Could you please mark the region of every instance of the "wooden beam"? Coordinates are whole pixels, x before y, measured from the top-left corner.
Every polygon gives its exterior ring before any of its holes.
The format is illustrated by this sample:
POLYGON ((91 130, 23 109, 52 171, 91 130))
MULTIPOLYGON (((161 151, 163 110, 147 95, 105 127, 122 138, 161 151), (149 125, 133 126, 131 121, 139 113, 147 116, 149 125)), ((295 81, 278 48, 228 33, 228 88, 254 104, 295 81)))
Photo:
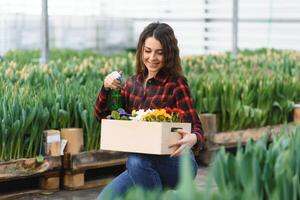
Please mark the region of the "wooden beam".
POLYGON ((73 172, 85 170, 90 169, 113 166, 118 165, 125 164, 127 159, 127 154, 123 152, 106 151, 100 150, 99 151, 95 151, 83 152, 78 154, 72 155, 68 155, 64 156, 64 168, 67 169, 71 170, 73 172))
POLYGON ((211 141, 214 145, 222 145, 226 147, 232 146, 234 145, 236 146, 239 142, 242 143, 246 143, 249 139, 257 140, 262 137, 263 137, 264 134, 268 134, 269 136, 279 134, 281 130, 281 129, 285 128, 285 127, 289 129, 293 125, 287 125, 289 126, 283 125, 276 125, 272 126, 268 126, 259 128, 254 128, 243 130, 225 132, 221 132, 217 134, 215 134, 211 141))
POLYGON ((54 157, 45 157, 43 163, 38 163, 35 158, 26 159, 22 159, 4 162, 0 162, 0 182, 11 180, 12 180, 34 176, 42 174, 53 170, 59 170, 61 167, 61 158, 60 156, 56 156, 54 157))

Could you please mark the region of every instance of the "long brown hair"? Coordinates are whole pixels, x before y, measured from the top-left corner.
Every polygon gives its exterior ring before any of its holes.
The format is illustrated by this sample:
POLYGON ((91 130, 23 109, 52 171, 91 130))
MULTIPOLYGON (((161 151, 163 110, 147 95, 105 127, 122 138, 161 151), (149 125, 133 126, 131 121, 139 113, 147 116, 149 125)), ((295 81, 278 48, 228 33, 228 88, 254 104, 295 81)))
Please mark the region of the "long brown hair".
POLYGON ((163 49, 164 63, 164 67, 160 69, 167 73, 177 77, 183 75, 179 53, 178 42, 174 34, 173 30, 168 24, 164 23, 154 22, 145 27, 140 35, 137 47, 136 62, 136 74, 140 74, 144 75, 147 73, 147 69, 144 64, 142 59, 145 40, 149 37, 153 37, 158 40, 161 44, 163 49))

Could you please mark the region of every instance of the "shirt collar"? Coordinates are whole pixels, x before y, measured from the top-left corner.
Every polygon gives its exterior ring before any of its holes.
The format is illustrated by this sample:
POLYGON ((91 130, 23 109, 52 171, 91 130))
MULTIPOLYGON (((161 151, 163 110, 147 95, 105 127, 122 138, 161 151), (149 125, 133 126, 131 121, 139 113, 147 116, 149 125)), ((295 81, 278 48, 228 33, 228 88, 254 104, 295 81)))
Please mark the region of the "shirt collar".
MULTIPOLYGON (((162 84, 163 84, 168 80, 169 76, 167 73, 161 70, 160 70, 156 76, 152 78, 154 80, 162 84)), ((141 83, 142 83, 144 79, 144 75, 143 74, 139 74, 138 73, 137 78, 140 82, 141 83)))

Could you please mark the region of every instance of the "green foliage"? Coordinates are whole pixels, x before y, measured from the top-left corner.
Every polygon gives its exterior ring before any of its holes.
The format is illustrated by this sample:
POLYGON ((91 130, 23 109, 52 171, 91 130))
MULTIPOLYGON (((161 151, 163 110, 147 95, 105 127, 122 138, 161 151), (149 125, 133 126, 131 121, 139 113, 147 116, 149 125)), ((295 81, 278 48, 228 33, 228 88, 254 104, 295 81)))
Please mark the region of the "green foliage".
POLYGON ((112 111, 111 115, 113 119, 118 120, 120 120, 120 114, 116 111, 112 111))
POLYGON ((120 120, 131 120, 129 119, 130 115, 131 114, 128 114, 123 108, 119 108, 116 110, 112 110, 111 114, 107 116, 107 119, 120 120))
POLYGON ((36 161, 39 163, 43 163, 44 159, 44 158, 41 154, 36 157, 36 161))
MULTIPOLYGON (((93 106, 104 77, 112 71, 122 71, 124 80, 135 72, 135 55, 131 53, 111 56, 103 56, 90 51, 79 52, 75 51, 53 49, 51 53, 49 65, 38 65, 39 51, 16 51, 8 52, 0 63, 0 160, 6 160, 24 157, 32 157, 39 154, 42 140, 42 131, 46 129, 56 129, 72 127, 84 128, 84 141, 86 150, 99 149, 100 126, 94 117, 93 106)), ((219 130, 234 130, 287 122, 294 103, 300 103, 300 53, 292 51, 282 51, 270 49, 260 49, 255 51, 246 50, 240 52, 236 58, 232 58, 229 53, 217 55, 209 55, 186 58, 182 60, 183 69, 189 83, 196 108, 199 113, 209 112, 218 114, 219 130)))
POLYGON ((221 194, 227 191, 231 191, 233 195, 237 199, 244 199, 244 194, 248 194, 250 200, 251 194, 253 199, 300 199, 300 184, 299 186, 300 176, 299 150, 300 140, 300 126, 293 131, 288 135, 289 130, 282 130, 281 135, 273 137, 273 142, 268 146, 268 137, 267 135, 261 140, 257 142, 249 141, 244 149, 240 148, 238 150, 236 156, 226 153, 223 148, 217 155, 214 161, 213 166, 214 177, 220 193, 221 194))
POLYGON ((300 152, 299 148, 300 142, 300 126, 294 129, 283 129, 280 135, 273 137, 273 141, 270 145, 268 135, 256 142, 249 140, 245 148, 239 147, 235 156, 225 152, 224 148, 220 150, 211 166, 206 184, 206 188, 202 191, 198 191, 192 177, 190 160, 186 151, 181 160, 180 177, 180 181, 176 190, 156 191, 158 190, 146 191, 140 188, 132 188, 123 198, 119 197, 118 199, 131 200, 154 200, 158 199, 167 200, 194 200, 198 199, 209 200, 221 200, 244 199, 242 200, 287 199, 296 200, 300 198, 300 163, 299 158, 300 152), (217 186, 216 190, 211 190, 213 180, 217 186))

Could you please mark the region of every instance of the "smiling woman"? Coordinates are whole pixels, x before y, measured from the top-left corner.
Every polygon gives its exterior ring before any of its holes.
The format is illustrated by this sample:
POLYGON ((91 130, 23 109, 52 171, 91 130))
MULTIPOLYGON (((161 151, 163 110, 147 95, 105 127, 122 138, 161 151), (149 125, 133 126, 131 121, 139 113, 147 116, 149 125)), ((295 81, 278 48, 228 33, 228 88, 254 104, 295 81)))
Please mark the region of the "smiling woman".
POLYGON ((146 39, 144 48, 143 53, 143 61, 148 71, 148 76, 146 79, 145 84, 149 79, 154 77, 159 71, 163 66, 164 64, 163 50, 161 45, 159 41, 153 37, 150 37, 146 39))
MULTIPOLYGON (((162 109, 168 108, 178 110, 182 110, 182 122, 192 123, 192 128, 191 132, 180 130, 178 132, 181 136, 180 140, 169 146, 175 148, 170 157, 167 155, 156 155, 136 153, 129 153, 127 164, 127 169, 110 183, 100 194, 99 199, 103 198, 107 195, 112 195, 111 200, 118 196, 123 196, 130 187, 137 186, 150 190, 155 189, 162 190, 166 188, 173 188, 178 184, 179 164, 179 158, 185 148, 192 148, 194 153, 198 153, 203 143, 203 130, 197 113, 193 105, 190 89, 185 78, 182 73, 182 71, 177 42, 173 29, 167 24, 158 22, 149 24, 140 35, 137 47, 136 66, 136 75, 132 76, 123 84, 121 92, 122 96, 122 105, 127 113, 132 113, 133 110, 162 109)), ((108 96, 111 91, 110 88, 116 88, 119 83, 111 73, 104 78, 104 83, 96 101, 95 110, 96 117, 99 121, 104 118, 111 112, 108 106, 108 96)), ((197 164, 191 151, 189 157, 193 165, 192 174, 196 176, 197 164)), ((132 138, 127 139, 132 141, 132 138)))

